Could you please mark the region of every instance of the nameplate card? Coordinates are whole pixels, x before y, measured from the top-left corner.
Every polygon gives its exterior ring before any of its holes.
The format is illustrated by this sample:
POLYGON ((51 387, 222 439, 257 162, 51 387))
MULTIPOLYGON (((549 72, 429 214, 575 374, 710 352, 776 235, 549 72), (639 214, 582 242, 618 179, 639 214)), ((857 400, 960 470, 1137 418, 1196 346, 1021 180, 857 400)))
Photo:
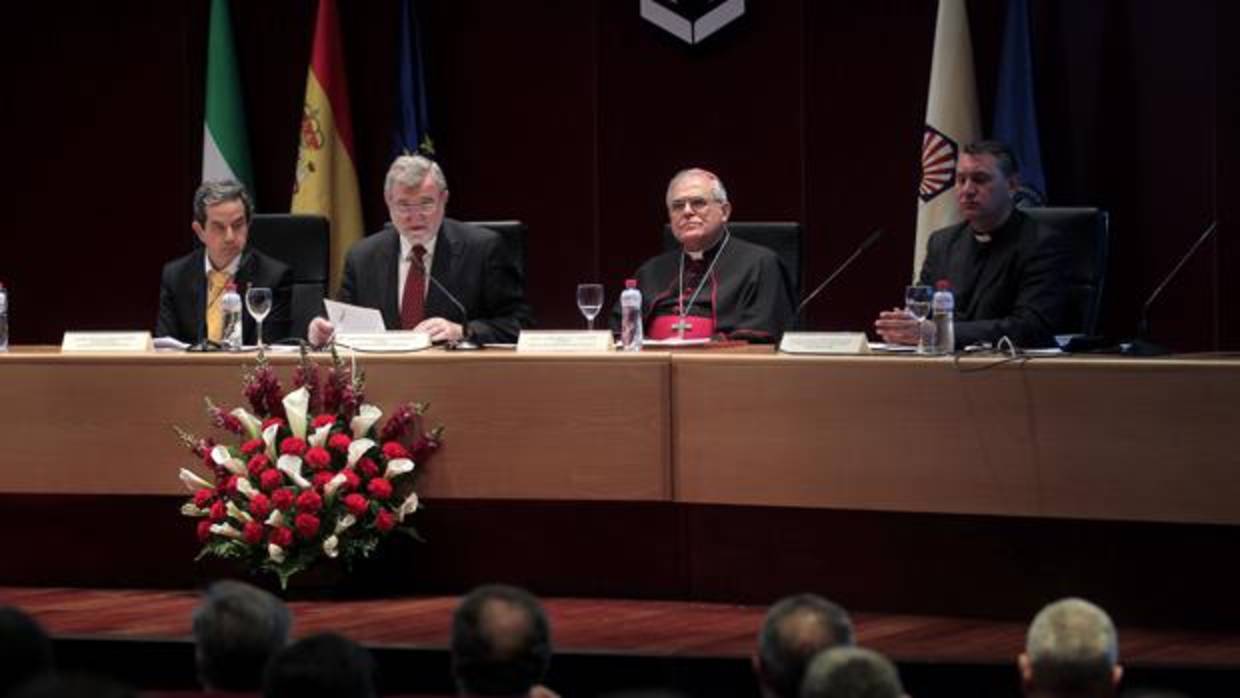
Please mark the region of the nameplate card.
POLYGON ((779 352, 794 354, 869 354, 870 350, 867 336, 863 333, 825 332, 785 332, 779 346, 779 352))
POLYGON ((566 353, 583 352, 599 352, 614 351, 615 345, 611 332, 607 330, 589 331, 523 330, 518 337, 517 351, 566 353))
POLYGON ((146 352, 153 351, 153 340, 150 332, 65 332, 62 341, 61 353, 68 353, 117 352, 121 353, 146 352))
POLYGON ((428 349, 431 345, 430 337, 427 332, 396 331, 357 333, 336 333, 334 342, 339 346, 360 351, 393 352, 412 352, 428 349))

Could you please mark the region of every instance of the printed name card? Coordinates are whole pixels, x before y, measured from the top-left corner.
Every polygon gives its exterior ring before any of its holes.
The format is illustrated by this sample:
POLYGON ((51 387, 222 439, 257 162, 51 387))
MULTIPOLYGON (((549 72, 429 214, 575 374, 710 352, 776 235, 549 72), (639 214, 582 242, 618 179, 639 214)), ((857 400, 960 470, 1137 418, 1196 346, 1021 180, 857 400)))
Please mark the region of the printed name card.
POLYGON ((614 351, 615 345, 611 332, 607 330, 588 331, 522 330, 518 338, 517 351, 566 353, 581 352, 599 352, 614 351))
POLYGON ((61 349, 62 353, 119 352, 125 353, 153 351, 153 341, 150 332, 64 332, 61 349))
POLYGON ((357 333, 336 333, 334 342, 339 346, 360 351, 391 352, 412 352, 428 349, 431 345, 430 337, 427 332, 396 331, 357 333))
POLYGON ((779 352, 794 354, 869 354, 870 350, 867 336, 863 333, 823 332, 785 332, 779 347, 779 352))

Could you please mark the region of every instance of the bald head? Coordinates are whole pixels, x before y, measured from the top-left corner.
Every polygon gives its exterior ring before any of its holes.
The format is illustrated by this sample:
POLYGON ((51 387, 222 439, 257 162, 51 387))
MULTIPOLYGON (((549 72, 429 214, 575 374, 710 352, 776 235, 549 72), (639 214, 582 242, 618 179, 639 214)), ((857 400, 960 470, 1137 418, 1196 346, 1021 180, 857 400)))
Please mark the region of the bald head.
POLYGON ((807 665, 814 655, 827 648, 853 645, 853 627, 845 609, 815 594, 801 594, 784 598, 772 606, 765 619, 759 637, 758 675, 766 694, 780 698, 795 698, 807 665))
POLYGON ((1113 623, 1104 610, 1084 599, 1066 598, 1047 605, 1035 617, 1028 629, 1025 652, 1020 658, 1020 668, 1027 692, 1041 694, 1083 696, 1113 694, 1121 675, 1118 659, 1118 637, 1113 623))
POLYGON ((551 652, 549 623, 538 601, 526 591, 505 585, 487 585, 474 590, 464 598, 454 614, 452 642, 453 669, 461 692, 470 695, 515 695, 524 693, 543 679, 549 664, 551 652))

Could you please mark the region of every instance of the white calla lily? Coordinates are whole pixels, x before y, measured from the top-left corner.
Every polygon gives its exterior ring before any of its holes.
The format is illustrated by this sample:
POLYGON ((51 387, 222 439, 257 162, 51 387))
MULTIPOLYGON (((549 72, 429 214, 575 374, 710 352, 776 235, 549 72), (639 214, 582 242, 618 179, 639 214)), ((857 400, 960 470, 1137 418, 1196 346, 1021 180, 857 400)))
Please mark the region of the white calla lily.
POLYGON ((247 523, 252 521, 253 517, 246 511, 237 506, 234 502, 230 501, 226 503, 226 510, 229 516, 233 518, 247 523))
POLYGON ((357 519, 353 514, 346 514, 340 518, 335 527, 334 533, 338 535, 356 523, 357 519))
POLYGON ((213 461, 235 475, 242 475, 246 474, 246 467, 244 462, 239 459, 232 457, 231 453, 227 447, 222 445, 216 445, 211 452, 211 457, 213 461))
POLYGON ((325 555, 330 558, 335 558, 339 555, 338 544, 338 539, 334 534, 324 540, 322 547, 325 555))
POLYGON ((284 515, 280 510, 276 509, 270 513, 265 522, 268 525, 274 527, 279 527, 284 526, 285 522, 284 515))
POLYGON ((359 439, 368 433, 371 428, 382 416, 382 411, 376 406, 369 404, 362 404, 359 409, 358 415, 351 420, 351 427, 354 439, 359 439))
POLYGON ((182 467, 179 472, 179 477, 182 482, 190 492, 195 492, 200 489, 206 488, 211 490, 214 486, 211 483, 205 480, 192 471, 182 467))
POLYGON ((354 466, 365 454, 375 446, 375 442, 367 438, 359 438, 351 443, 348 450, 348 454, 347 465, 350 467, 354 466))
POLYGON ((418 496, 415 492, 410 494, 400 506, 397 511, 397 515, 398 521, 402 521, 408 515, 416 512, 419 506, 419 501, 418 496))
POLYGON ((329 433, 334 424, 327 424, 316 429, 312 435, 307 440, 309 446, 314 447, 321 447, 325 446, 329 433))
POLYGON ((261 420, 243 408, 237 407, 229 413, 241 422, 247 433, 251 439, 260 437, 261 420))
POLYGON ((340 487, 347 481, 347 477, 342 473, 338 473, 332 477, 324 487, 324 494, 326 497, 330 497, 334 496, 340 487))
POLYGON ((307 414, 309 399, 309 391, 303 386, 285 396, 283 402, 289 427, 294 436, 305 439, 306 435, 307 421, 307 414))
POLYGON ((297 486, 304 489, 311 486, 310 481, 303 477, 301 470, 302 466, 302 459, 298 456, 286 454, 281 456, 278 460, 276 465, 277 469, 289 476, 297 486))
POLYGON ((229 524, 224 523, 214 524, 210 527, 210 533, 238 540, 244 539, 242 532, 229 524))
POLYGON ((411 472, 416 467, 412 460, 404 458, 399 458, 389 461, 384 473, 384 477, 390 480, 400 475, 411 472))
POLYGON ((286 557, 284 549, 277 545, 273 544, 268 544, 268 555, 271 560, 278 563, 283 563, 286 557))
POLYGON ((236 482, 236 490, 248 499, 252 499, 258 492, 247 478, 239 478, 236 482))
POLYGON ((262 431, 262 436, 265 446, 265 452, 269 460, 275 460, 277 456, 275 441, 278 433, 279 428, 279 424, 272 424, 262 431))
POLYGON ((209 514, 209 509, 202 509, 196 506, 192 502, 188 502, 183 504, 180 510, 181 514, 192 517, 201 517, 209 514))

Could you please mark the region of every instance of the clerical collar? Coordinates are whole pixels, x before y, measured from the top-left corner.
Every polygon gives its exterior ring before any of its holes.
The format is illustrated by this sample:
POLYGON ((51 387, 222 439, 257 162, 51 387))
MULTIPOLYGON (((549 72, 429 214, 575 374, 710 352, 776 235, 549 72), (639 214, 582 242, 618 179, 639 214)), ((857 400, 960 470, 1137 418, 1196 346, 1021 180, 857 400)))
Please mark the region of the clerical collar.
POLYGON ((970 223, 969 230, 978 244, 989 244, 994 240, 995 234, 1000 233, 1006 228, 1012 225, 1016 219, 1017 212, 1014 208, 1008 212, 1007 217, 997 226, 989 231, 984 233, 976 231, 970 223))
POLYGON ((684 250, 685 254, 691 259, 695 261, 702 261, 706 256, 719 250, 721 245, 727 236, 728 232, 725 227, 724 235, 719 236, 715 243, 706 249, 698 251, 694 251, 684 250))

